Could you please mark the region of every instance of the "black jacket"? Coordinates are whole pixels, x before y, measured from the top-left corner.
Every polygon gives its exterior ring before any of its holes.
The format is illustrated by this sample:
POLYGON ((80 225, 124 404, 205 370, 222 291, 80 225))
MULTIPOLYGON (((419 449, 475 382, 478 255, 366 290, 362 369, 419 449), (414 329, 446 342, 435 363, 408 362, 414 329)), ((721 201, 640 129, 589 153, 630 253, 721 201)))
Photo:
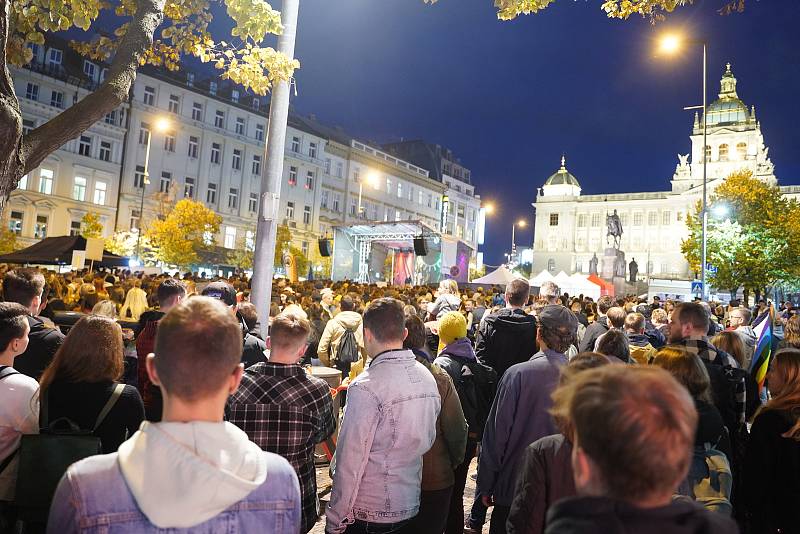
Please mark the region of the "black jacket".
POLYGON ((580 343, 578 348, 579 352, 589 352, 593 351, 597 340, 599 337, 609 330, 608 324, 606 316, 602 316, 588 326, 580 343))
POLYGON ((521 309, 514 309, 506 308, 485 318, 483 325, 476 337, 476 356, 480 362, 493 368, 497 372, 498 383, 506 370, 513 365, 529 360, 538 350, 536 339, 537 322, 534 316, 528 315, 521 309))
POLYGON ((30 325, 29 344, 26 351, 14 359, 14 368, 19 372, 38 380, 52 360, 56 352, 61 345, 65 336, 58 330, 47 327, 38 317, 28 316, 28 321, 30 325))
POLYGON ((732 519, 719 513, 708 511, 693 502, 675 501, 667 506, 648 509, 638 508, 624 502, 605 497, 572 497, 560 501, 549 509, 545 534, 734 534, 740 531, 732 519))

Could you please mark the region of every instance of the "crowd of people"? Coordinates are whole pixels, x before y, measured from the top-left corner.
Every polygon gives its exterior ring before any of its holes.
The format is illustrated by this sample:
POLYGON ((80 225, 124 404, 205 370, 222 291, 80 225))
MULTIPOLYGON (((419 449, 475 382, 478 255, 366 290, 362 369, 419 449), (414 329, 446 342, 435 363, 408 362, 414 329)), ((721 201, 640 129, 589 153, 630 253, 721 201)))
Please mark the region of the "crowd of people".
POLYGON ((190 274, 158 275, 124 272, 58 274, 21 267, 3 272, 0 331, 0 529, 25 526, 29 532, 148 532, 152 531, 305 533, 324 520, 326 533, 475 533, 487 527, 490 533, 800 533, 800 316, 784 303, 776 312, 764 301, 754 306, 652 299, 568 296, 550 281, 536 289, 520 278, 503 287, 464 289, 451 279, 434 286, 383 287, 345 282, 275 282, 269 317, 259 317, 244 277, 210 280, 190 274), (775 336, 765 381, 750 369, 761 348, 753 327, 772 320, 784 336, 775 336), (316 479, 317 444, 336 445, 330 464, 331 490, 323 519, 316 479), (334 388, 313 373, 321 367, 341 372, 342 387, 334 388), (476 492, 465 492, 470 470, 477 460, 476 492), (96 448, 64 460, 78 441, 96 448), (54 450, 61 463, 44 460, 54 450))

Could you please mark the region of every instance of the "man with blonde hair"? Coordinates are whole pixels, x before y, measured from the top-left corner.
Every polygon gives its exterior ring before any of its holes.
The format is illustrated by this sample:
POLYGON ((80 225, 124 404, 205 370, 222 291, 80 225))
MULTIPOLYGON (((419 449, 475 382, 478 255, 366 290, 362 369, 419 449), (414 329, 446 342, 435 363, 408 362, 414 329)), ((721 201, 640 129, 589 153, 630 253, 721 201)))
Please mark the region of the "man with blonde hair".
POLYGON ((558 501, 548 512, 545 534, 580 534, 696 533, 701 532, 709 534, 737 532, 736 524, 728 517, 706 510, 694 502, 672 500, 673 495, 689 469, 698 416, 691 396, 667 371, 649 366, 605 366, 578 375, 555 393, 556 417, 564 417, 571 421, 574 429, 574 445, 572 459, 575 486, 579 496, 558 501))

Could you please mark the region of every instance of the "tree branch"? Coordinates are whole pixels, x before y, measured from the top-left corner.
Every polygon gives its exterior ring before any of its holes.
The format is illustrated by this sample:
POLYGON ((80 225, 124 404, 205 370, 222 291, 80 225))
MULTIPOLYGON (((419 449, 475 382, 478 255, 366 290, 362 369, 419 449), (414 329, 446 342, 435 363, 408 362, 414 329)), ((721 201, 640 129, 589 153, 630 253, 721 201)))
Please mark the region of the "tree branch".
POLYGON ((153 43, 154 30, 162 23, 165 0, 138 0, 137 9, 125 35, 121 40, 111 65, 109 75, 99 88, 77 103, 34 130, 22 140, 22 157, 24 161, 24 174, 38 167, 44 158, 66 142, 75 138, 126 100, 135 78, 140 59, 153 43))
POLYGON ((7 42, 10 32, 10 27, 11 0, 0 0, 0 8, 2 12, 0 16, 0 60, 2 64, 0 68, 0 178, 0 212, 2 212, 8 194, 15 188, 22 173, 17 174, 17 170, 21 165, 19 146, 22 129, 22 120, 18 101, 14 91, 13 82, 7 64, 7 42))

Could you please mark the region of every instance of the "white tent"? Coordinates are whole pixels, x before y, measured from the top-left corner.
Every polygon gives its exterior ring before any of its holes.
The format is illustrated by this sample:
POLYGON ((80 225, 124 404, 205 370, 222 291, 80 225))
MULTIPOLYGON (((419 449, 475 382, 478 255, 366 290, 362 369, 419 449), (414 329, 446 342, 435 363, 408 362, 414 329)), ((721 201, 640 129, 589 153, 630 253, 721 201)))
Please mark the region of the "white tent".
POLYGON ((547 281, 553 281, 554 277, 549 271, 545 269, 538 274, 534 277, 529 280, 530 285, 534 287, 541 287, 542 284, 547 281))
POLYGON ((572 297, 580 294, 590 297, 596 301, 600 297, 601 289, 597 284, 595 284, 588 280, 588 276, 577 273, 575 273, 570 278, 572 282, 572 291, 569 292, 572 297))
POLYGON ((498 269, 482 277, 472 280, 471 283, 475 284, 506 285, 511 281, 517 278, 522 278, 508 269, 505 265, 501 265, 498 269))

